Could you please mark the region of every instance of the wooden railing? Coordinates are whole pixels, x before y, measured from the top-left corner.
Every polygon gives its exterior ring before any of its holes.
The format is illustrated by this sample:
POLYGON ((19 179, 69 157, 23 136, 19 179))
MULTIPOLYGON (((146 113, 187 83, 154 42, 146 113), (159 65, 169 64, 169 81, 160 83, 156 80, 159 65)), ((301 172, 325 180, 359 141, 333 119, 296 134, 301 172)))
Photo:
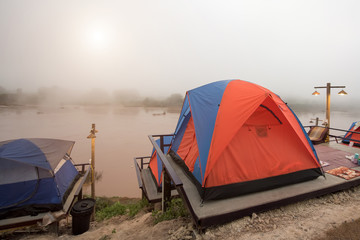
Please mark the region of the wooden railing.
POLYGON ((84 174, 85 172, 85 166, 89 166, 91 164, 89 163, 81 163, 79 164, 74 164, 75 167, 81 167, 81 170, 78 170, 80 174, 84 174))
MULTIPOLYGON (((82 164, 74 164, 75 167, 81 167, 80 170, 78 170, 81 175, 83 175, 83 179, 81 181, 80 186, 83 186, 91 170, 90 165, 90 163, 84 163, 82 164), (85 167, 88 166, 88 167, 86 170, 85 167)), ((77 189, 74 195, 74 197, 77 197, 79 201, 80 200, 81 200, 83 196, 82 191, 82 187, 81 187, 77 189)))
MULTIPOLYGON (((335 128, 329 128, 329 130, 331 130, 339 132, 343 132, 344 134, 344 135, 340 136, 339 135, 329 134, 329 137, 335 138, 334 139, 333 141, 336 141, 338 144, 338 139, 345 139, 344 136, 345 134, 345 133, 349 132, 355 134, 360 134, 359 132, 347 130, 335 128)), ((348 140, 354 142, 360 142, 360 141, 356 139, 346 138, 348 140)), ((304 126, 304 128, 308 128, 315 127, 315 126, 304 126)), ((324 128, 326 127, 320 126, 316 126, 318 127, 320 127, 324 128)))
POLYGON ((165 144, 164 141, 164 136, 172 136, 172 134, 165 134, 163 135, 150 135, 148 136, 150 141, 155 149, 162 163, 163 168, 162 173, 162 211, 166 211, 167 206, 170 201, 171 195, 171 187, 172 183, 178 190, 178 188, 182 188, 183 184, 182 182, 177 175, 169 162, 166 157, 164 153, 164 147, 169 146, 171 145, 169 144, 165 144), (157 144, 155 138, 157 137, 161 138, 160 139, 160 146, 157 144))

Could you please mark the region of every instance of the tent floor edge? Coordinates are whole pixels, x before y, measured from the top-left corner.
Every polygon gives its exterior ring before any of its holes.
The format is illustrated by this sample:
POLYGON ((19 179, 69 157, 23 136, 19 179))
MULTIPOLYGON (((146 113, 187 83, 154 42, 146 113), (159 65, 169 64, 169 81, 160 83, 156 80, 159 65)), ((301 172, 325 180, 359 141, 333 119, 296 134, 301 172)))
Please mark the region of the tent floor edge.
POLYGON ((204 197, 204 201, 211 200, 229 198, 246 194, 269 190, 280 187, 307 181, 315 179, 323 175, 320 168, 313 168, 282 175, 261 179, 231 184, 213 187, 206 188, 204 197))
POLYGON ((29 215, 31 216, 35 216, 41 213, 52 211, 58 211, 63 209, 63 207, 62 203, 57 203, 59 204, 33 204, 21 206, 3 210, 0 214, 0 219, 7 219, 16 217, 20 217, 29 215))
POLYGON ((195 177, 191 171, 189 169, 183 160, 172 150, 170 150, 169 153, 170 156, 176 164, 178 164, 184 171, 187 177, 193 182, 197 189, 202 199, 204 199, 204 196, 205 190, 195 177))

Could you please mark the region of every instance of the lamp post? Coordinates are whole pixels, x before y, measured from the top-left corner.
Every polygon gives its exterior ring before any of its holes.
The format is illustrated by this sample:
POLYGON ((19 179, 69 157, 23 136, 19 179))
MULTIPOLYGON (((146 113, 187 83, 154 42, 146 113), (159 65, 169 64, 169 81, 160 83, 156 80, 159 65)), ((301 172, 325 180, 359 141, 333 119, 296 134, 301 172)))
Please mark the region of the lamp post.
MULTIPOLYGON (((322 88, 326 88, 326 115, 327 127, 331 128, 330 127, 330 102, 331 88, 345 88, 345 86, 331 86, 331 83, 327 83, 327 85, 326 86, 322 86, 314 87, 316 89, 322 88)), ((347 93, 343 90, 342 90, 337 94, 342 95, 347 95, 347 93)), ((315 90, 312 94, 313 95, 320 95, 320 93, 315 90)), ((328 135, 327 137, 327 142, 328 140, 328 135)))
MULTIPOLYGON (((95 198, 95 143, 96 133, 99 131, 95 129, 95 124, 92 124, 92 127, 90 131, 90 135, 87 136, 88 139, 91 139, 91 196, 94 200, 95 198)), ((92 221, 94 221, 95 217, 95 207, 94 207, 92 216, 91 217, 92 221)))

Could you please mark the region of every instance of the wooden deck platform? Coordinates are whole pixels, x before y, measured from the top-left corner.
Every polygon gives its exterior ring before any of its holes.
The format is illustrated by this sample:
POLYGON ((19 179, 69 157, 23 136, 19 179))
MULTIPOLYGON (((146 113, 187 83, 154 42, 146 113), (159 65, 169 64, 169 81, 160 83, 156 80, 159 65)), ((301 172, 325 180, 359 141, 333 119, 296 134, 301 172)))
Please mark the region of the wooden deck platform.
POLYGON ((20 227, 35 225, 39 225, 44 226, 51 225, 52 231, 57 233, 58 227, 58 222, 69 214, 71 208, 76 199, 82 194, 82 187, 90 171, 90 166, 87 169, 76 182, 73 187, 66 201, 63 206, 63 209, 58 211, 41 213, 35 216, 23 216, 14 218, 4 219, 0 220, 0 233, 2 232, 11 231, 12 229, 16 229, 20 227))
MULTIPOLYGON (((244 216, 250 215, 254 212, 259 212, 268 210, 299 201, 350 188, 354 186, 360 185, 360 177, 348 180, 326 173, 326 177, 320 177, 314 180, 282 187, 271 190, 249 194, 232 198, 202 202, 199 194, 194 184, 189 179, 182 169, 172 160, 168 155, 166 160, 170 164, 173 171, 171 178, 179 178, 182 184, 177 184, 177 189, 187 206, 193 218, 194 222, 200 229, 215 225, 222 224, 244 216)), ((337 144, 332 144, 325 143, 314 147, 319 150, 318 155, 320 160, 328 162, 337 162, 351 162, 345 158, 345 155, 350 155, 360 150, 337 144)), ((355 165, 351 166, 355 169, 360 170, 359 166, 355 165)), ((331 169, 331 163, 327 169, 331 169)))
MULTIPOLYGON (((162 198, 162 192, 157 190, 158 189, 154 180, 150 169, 148 168, 141 168, 136 161, 134 158, 134 162, 137 174, 138 182, 140 190, 141 189, 144 196, 151 203, 161 202, 162 198)), ((171 190, 171 196, 176 197, 174 196, 179 196, 177 191, 178 190, 175 189, 171 190)))

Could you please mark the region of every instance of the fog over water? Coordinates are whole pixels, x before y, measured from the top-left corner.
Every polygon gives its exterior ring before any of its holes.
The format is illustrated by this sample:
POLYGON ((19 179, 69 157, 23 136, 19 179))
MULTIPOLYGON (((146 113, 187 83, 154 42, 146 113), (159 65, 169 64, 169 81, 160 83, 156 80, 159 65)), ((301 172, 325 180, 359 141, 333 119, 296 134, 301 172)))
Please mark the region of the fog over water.
POLYGON ((283 97, 295 97, 310 101, 314 86, 321 86, 329 82, 335 85, 345 85, 349 94, 348 99, 359 99, 360 86, 359 81, 360 43, 360 16, 358 12, 360 2, 355 0, 343 1, 335 0, 303 1, 281 0, 269 1, 265 0, 245 1, 232 0, 226 1, 205 0, 191 1, 145 0, 123 1, 111 0, 105 1, 83 0, 76 1, 18 0, 1 0, 0 6, 0 85, 11 92, 19 88, 26 92, 37 92, 39 88, 51 88, 55 86, 81 96, 97 88, 97 97, 110 95, 116 90, 134 90, 143 96, 160 96, 175 93, 184 94, 186 90, 214 81, 226 79, 242 79, 262 85, 283 97))

